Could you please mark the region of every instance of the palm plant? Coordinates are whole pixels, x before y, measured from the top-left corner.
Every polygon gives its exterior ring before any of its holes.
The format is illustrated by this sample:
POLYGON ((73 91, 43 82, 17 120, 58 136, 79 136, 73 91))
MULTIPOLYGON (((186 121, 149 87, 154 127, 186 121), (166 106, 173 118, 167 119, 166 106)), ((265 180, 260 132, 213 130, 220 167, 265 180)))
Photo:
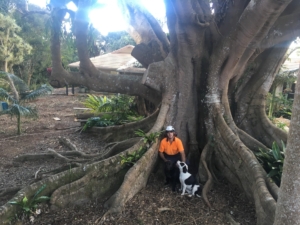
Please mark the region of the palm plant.
POLYGON ((83 126, 83 131, 94 126, 101 127, 124 124, 133 121, 137 121, 143 118, 142 116, 138 116, 137 112, 133 109, 134 103, 134 97, 123 95, 118 94, 118 95, 111 98, 104 97, 100 97, 93 95, 88 95, 88 97, 83 103, 86 107, 90 109, 94 113, 105 112, 107 113, 98 117, 93 117, 88 119, 87 123, 83 126))
POLYGON ((103 107, 103 105, 107 105, 106 104, 111 102, 111 100, 105 96, 104 97, 100 96, 99 97, 95 95, 89 95, 88 93, 88 98, 83 102, 84 106, 88 108, 94 113, 101 112, 106 112, 110 110, 105 110, 103 107))
POLYGON ((13 97, 9 92, 2 88, 0 88, 0 100, 8 101, 8 109, 0 111, 0 115, 9 115, 12 117, 16 117, 17 121, 17 135, 21 134, 21 117, 25 117, 36 118, 38 117, 37 110, 31 106, 25 105, 26 102, 31 101, 41 96, 46 94, 50 91, 52 91, 52 87, 47 85, 43 85, 39 88, 31 92, 28 87, 24 81, 18 77, 12 74, 6 72, 0 71, 0 75, 2 79, 6 78, 9 82, 10 86, 14 93, 13 97))

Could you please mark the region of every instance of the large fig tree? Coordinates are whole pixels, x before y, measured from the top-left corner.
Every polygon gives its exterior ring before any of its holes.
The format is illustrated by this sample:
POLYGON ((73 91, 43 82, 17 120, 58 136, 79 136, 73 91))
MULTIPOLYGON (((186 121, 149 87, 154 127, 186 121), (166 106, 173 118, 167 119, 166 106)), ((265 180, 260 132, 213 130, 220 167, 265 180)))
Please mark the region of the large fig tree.
MULTIPOLYGON (((114 76, 98 71, 90 61, 88 51, 88 13, 96 1, 80 0, 74 2, 79 9, 74 13, 74 26, 81 71, 77 73, 67 71, 62 67, 60 48, 60 27, 67 10, 55 4, 51 6, 53 21, 51 47, 53 68, 50 82, 57 87, 67 84, 84 85, 93 90, 135 95, 148 100, 159 108, 156 113, 142 121, 123 126, 98 129, 98 133, 103 137, 119 141, 104 155, 91 157, 74 150, 72 154, 81 155, 83 164, 77 162, 71 171, 74 176, 69 176, 70 171, 59 173, 23 189, 14 198, 20 201, 22 194, 31 195, 43 184, 47 183, 46 192, 51 195, 51 204, 61 207, 89 200, 110 196, 105 203, 109 213, 120 212, 125 203, 144 187, 157 159, 157 143, 154 143, 138 162, 129 169, 120 163, 122 155, 138 150, 143 145, 143 141, 127 136, 138 128, 151 132, 159 131, 166 125, 170 124, 174 126, 183 142, 188 156, 194 169, 206 183, 203 192, 203 196, 209 206, 206 196, 214 172, 222 173, 229 181, 239 186, 255 204, 258 224, 273 224, 278 193, 278 188, 269 178, 254 156, 254 152, 261 148, 269 148, 273 142, 287 141, 287 134, 271 124, 265 113, 265 99, 274 78, 282 62, 289 45, 299 34, 300 0, 165 0, 169 37, 165 34, 153 16, 133 0, 119 0, 130 26, 129 32, 137 45, 131 54, 147 69, 143 77, 126 75, 114 76)), ((16 209, 7 204, 0 213, 0 218, 4 219, 16 209)), ((69 163, 68 155, 58 155, 69 163)))

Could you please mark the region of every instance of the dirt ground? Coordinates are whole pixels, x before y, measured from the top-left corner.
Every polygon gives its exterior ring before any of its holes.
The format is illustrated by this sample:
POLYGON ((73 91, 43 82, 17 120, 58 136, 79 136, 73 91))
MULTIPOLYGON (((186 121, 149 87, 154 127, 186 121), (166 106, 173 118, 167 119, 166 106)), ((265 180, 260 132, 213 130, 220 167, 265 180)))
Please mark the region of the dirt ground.
MULTIPOLYGON (((35 120, 22 118, 22 132, 20 136, 16 135, 16 120, 6 116, 0 116, 0 190, 17 186, 21 187, 34 182, 35 172, 39 170, 48 171, 63 165, 58 161, 54 160, 29 161, 22 163, 14 163, 12 158, 27 153, 41 153, 51 148, 57 151, 65 151, 69 149, 59 142, 59 137, 65 137, 69 139, 79 148, 87 154, 98 153, 102 151, 105 144, 98 139, 88 134, 78 132, 80 124, 74 121, 74 115, 81 111, 73 107, 83 107, 82 102, 86 95, 78 94, 66 96, 64 89, 56 89, 52 95, 43 97, 32 103, 39 109, 39 118, 35 120), (54 116, 61 120, 53 120, 54 116)), ((233 219, 240 224, 256 224, 254 206, 237 188, 222 180, 217 181, 208 195, 209 200, 213 206, 213 210, 209 211, 201 198, 190 198, 186 196, 181 196, 179 192, 171 193, 171 188, 163 185, 163 180, 158 179, 155 175, 151 175, 147 186, 131 200, 127 204, 122 214, 110 216, 102 224, 130 224, 159 225, 184 224, 188 225, 203 224, 217 225, 232 224, 229 220, 233 219)), ((19 224, 67 225, 72 224, 98 224, 105 212, 103 202, 107 199, 95 199, 95 201, 85 205, 57 210, 53 210, 46 205, 42 206, 42 213, 36 217, 32 224, 27 217, 17 223, 19 224)), ((0 198, 1 206, 13 196, 7 195, 0 198)))

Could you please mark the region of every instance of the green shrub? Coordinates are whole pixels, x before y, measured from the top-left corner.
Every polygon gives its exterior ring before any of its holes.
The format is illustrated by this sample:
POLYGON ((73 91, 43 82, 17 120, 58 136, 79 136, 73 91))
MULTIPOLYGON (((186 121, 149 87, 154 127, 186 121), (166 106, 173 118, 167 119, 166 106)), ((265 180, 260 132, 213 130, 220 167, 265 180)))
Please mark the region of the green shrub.
POLYGON ((282 129, 283 131, 286 126, 286 124, 284 123, 278 122, 280 123, 276 123, 276 126, 281 129, 282 129))
POLYGON ((145 145, 140 147, 139 150, 136 151, 131 154, 127 154, 126 156, 121 156, 122 160, 121 159, 121 164, 126 164, 129 166, 131 166, 139 160, 148 149, 152 143, 156 141, 156 139, 160 136, 161 132, 157 132, 151 133, 148 135, 143 131, 139 129, 136 132, 135 130, 135 134, 141 137, 143 137, 145 145))
POLYGON ((110 102, 111 102, 111 100, 105 96, 100 96, 92 95, 88 94, 88 97, 83 103, 85 107, 90 109, 93 113, 101 112, 105 111, 103 107, 106 104, 110 102))
POLYGON ((291 119, 292 109, 293 100, 292 99, 288 99, 286 94, 279 94, 279 96, 274 96, 269 93, 267 97, 267 103, 266 101, 267 109, 266 107, 267 113, 268 116, 269 114, 269 117, 277 117, 277 118, 282 116, 284 118, 291 119), (271 112, 272 110, 271 114, 272 114, 271 116, 269 111, 271 107, 271 112))
POLYGON ((281 140, 282 146, 282 150, 281 150, 276 142, 273 142, 272 147, 272 149, 266 149, 268 150, 263 149, 259 149, 259 152, 255 153, 256 156, 258 160, 261 164, 267 173, 270 178, 279 186, 280 186, 281 179, 283 166, 285 155, 285 146, 283 142, 281 140))
POLYGON ((35 210, 36 211, 38 207, 39 202, 40 203, 45 202, 50 200, 50 197, 46 196, 39 196, 39 195, 46 187, 45 183, 35 194, 31 199, 29 199, 25 196, 21 201, 17 202, 18 201, 13 201, 9 202, 10 204, 19 206, 21 208, 22 212, 23 213, 24 213, 28 216, 32 214, 36 214, 35 210))
POLYGON ((141 146, 139 150, 136 151, 131 154, 127 154, 126 156, 121 156, 122 160, 121 161, 122 166, 124 164, 128 164, 126 165, 131 166, 135 164, 143 155, 148 149, 146 146, 141 146))
POLYGON ((84 101, 84 105, 88 108, 95 113, 104 112, 108 113, 100 117, 93 117, 88 119, 82 130, 85 130, 94 126, 101 127, 111 126, 116 125, 121 125, 130 122, 142 120, 143 116, 139 116, 134 109, 134 103, 133 105, 134 98, 130 96, 124 95, 120 95, 112 97, 111 99, 106 97, 100 97, 93 95, 88 95, 88 98, 84 101))
POLYGON ((151 134, 147 135, 143 130, 139 129, 136 132, 135 130, 135 134, 139 136, 139 137, 143 137, 144 141, 144 143, 149 145, 156 141, 157 138, 161 135, 162 131, 160 132, 149 133, 151 134))

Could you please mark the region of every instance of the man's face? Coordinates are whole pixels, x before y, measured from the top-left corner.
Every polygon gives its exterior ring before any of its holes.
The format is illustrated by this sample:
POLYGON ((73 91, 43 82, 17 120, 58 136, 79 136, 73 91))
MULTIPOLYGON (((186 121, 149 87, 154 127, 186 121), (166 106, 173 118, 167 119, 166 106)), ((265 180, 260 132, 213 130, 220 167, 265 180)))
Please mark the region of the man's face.
POLYGON ((173 139, 174 135, 174 131, 167 131, 167 135, 169 139, 173 139))

